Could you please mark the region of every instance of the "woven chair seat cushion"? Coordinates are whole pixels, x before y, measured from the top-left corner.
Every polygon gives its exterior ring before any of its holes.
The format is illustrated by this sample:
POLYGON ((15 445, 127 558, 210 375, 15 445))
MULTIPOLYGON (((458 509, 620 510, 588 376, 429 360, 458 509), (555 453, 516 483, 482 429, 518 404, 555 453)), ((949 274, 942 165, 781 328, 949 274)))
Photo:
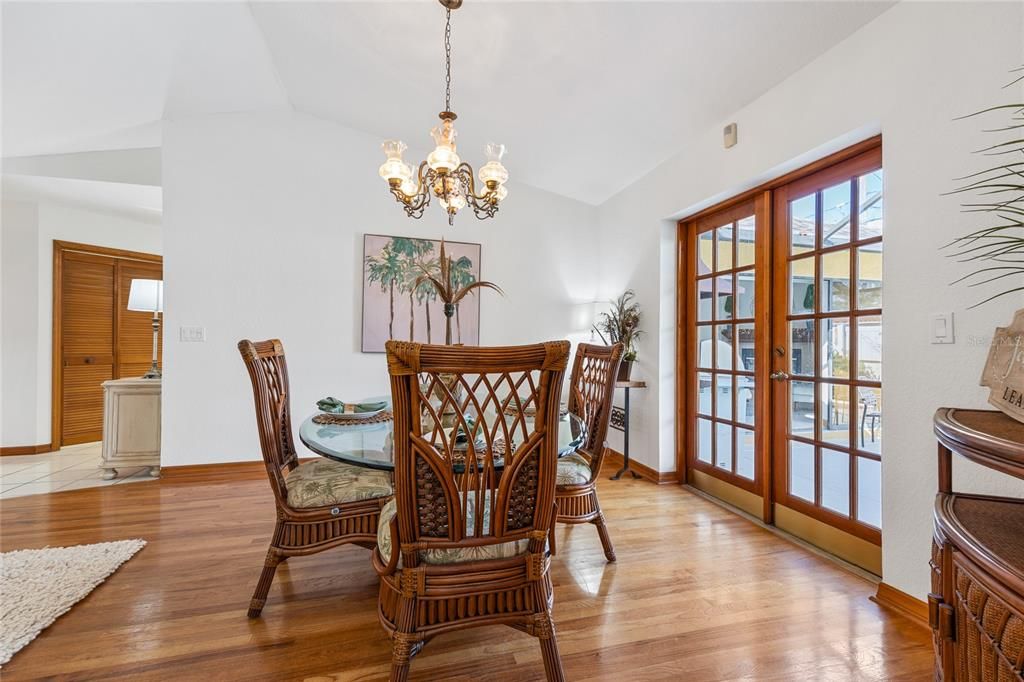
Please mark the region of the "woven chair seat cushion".
POLYGON ((576 452, 574 452, 558 460, 556 483, 559 485, 569 485, 586 483, 590 480, 592 471, 588 462, 585 457, 576 452))
POLYGON ((390 472, 375 470, 325 459, 319 459, 301 464, 295 469, 286 474, 287 504, 294 508, 308 508, 334 505, 380 497, 392 496, 393 492, 390 472))
MULTIPOLYGON (((428 564, 441 565, 477 561, 510 558, 527 552, 529 539, 481 546, 422 550, 419 554, 421 561, 428 564)), ((392 551, 392 540, 389 528, 390 521, 397 515, 396 501, 392 499, 383 508, 380 513, 377 535, 378 549, 384 562, 389 563, 392 551)), ((468 495, 468 516, 466 526, 471 536, 475 526, 475 493, 471 490, 468 495)), ((490 524, 490 505, 485 502, 483 526, 484 532, 489 532, 490 524)))

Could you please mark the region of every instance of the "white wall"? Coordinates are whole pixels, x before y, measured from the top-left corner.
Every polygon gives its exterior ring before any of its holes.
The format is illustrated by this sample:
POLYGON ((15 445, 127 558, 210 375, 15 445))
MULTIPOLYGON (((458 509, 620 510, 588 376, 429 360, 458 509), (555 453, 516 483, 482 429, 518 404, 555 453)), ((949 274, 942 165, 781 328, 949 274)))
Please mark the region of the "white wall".
MULTIPOLYGON (((1002 88, 1011 78, 1009 70, 1021 64, 1024 27, 1020 3, 925 4, 904 1, 728 119, 739 123, 739 146, 723 150, 720 125, 694 137, 680 153, 600 207, 603 297, 633 286, 645 308, 647 336, 641 345, 639 375, 653 385, 635 405, 633 456, 662 471, 674 469, 674 297, 673 220, 879 132, 883 134, 886 202, 884 375, 885 405, 883 481, 883 580, 922 599, 927 592, 932 500, 936 489, 935 447, 931 429, 932 413, 941 405, 984 406, 985 392, 977 386, 993 327, 1007 323, 1024 298, 1017 295, 972 311, 966 308, 984 296, 982 291, 947 285, 965 271, 939 254, 938 247, 978 223, 958 214, 956 200, 939 196, 952 187, 951 179, 980 168, 969 152, 983 145, 979 122, 953 122, 954 117, 1021 96, 1002 88), (956 312, 956 345, 929 345, 928 314, 948 310, 956 312)), ((956 469, 958 487, 1024 494, 1024 484, 964 465, 956 469)))
POLYGON ((2 214, 4 311, 3 316, 3 427, 0 442, 5 446, 49 444, 51 438, 52 259, 54 239, 159 254, 162 249, 159 223, 47 201, 5 201, 2 214), (9 276, 15 286, 8 288, 9 276))
POLYGON ((572 302, 594 299, 595 208, 514 183, 497 218, 480 222, 467 212, 450 228, 436 205, 420 220, 408 219, 375 172, 383 158, 379 139, 300 114, 239 114, 195 118, 166 123, 163 136, 166 310, 162 462, 166 466, 260 458, 249 380, 235 345, 241 339, 281 338, 288 354, 294 418, 301 421, 313 408, 315 400, 328 394, 344 398, 386 394, 389 389, 384 355, 360 353, 362 234, 370 233, 439 238, 482 243, 482 277, 503 286, 507 299, 483 291, 481 344, 525 343, 566 336, 572 302), (181 324, 206 327, 206 343, 180 343, 178 331, 181 324))
POLYGON ((3 201, 0 216, 2 227, 0 237, 2 257, 0 284, 2 337, 0 341, 0 392, 4 407, 0 415, 0 445, 34 445, 41 441, 36 441, 37 425, 37 387, 35 363, 26 359, 34 359, 37 352, 37 308, 38 304, 37 279, 38 248, 37 231, 37 205, 27 202, 3 201))

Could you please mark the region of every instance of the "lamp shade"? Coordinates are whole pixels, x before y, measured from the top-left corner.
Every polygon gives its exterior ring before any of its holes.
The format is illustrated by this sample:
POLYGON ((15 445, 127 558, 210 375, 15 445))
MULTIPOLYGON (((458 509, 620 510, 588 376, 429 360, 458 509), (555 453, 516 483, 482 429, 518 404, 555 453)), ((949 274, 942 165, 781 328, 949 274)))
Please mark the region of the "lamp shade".
POLYGON ((163 312, 163 285, 162 280, 134 279, 131 282, 127 309, 132 311, 157 312, 163 312))

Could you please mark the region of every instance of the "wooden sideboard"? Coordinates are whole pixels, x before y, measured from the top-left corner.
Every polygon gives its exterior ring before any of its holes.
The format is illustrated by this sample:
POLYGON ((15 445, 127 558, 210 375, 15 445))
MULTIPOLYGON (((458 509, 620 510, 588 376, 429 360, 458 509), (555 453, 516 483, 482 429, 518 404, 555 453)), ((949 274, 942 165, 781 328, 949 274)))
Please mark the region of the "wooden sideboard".
POLYGON ((116 478, 119 469, 148 467, 150 476, 159 476, 161 444, 161 379, 127 378, 105 381, 103 385, 105 397, 101 469, 104 469, 104 479, 116 478))
POLYGON ((939 490, 935 500, 933 546, 931 563, 932 591, 929 595, 929 616, 936 656, 935 680, 997 682, 1024 681, 1024 500, 954 492, 952 484, 952 453, 959 455, 991 469, 1024 479, 1024 425, 997 411, 942 408, 935 415, 934 428, 938 441, 939 490))

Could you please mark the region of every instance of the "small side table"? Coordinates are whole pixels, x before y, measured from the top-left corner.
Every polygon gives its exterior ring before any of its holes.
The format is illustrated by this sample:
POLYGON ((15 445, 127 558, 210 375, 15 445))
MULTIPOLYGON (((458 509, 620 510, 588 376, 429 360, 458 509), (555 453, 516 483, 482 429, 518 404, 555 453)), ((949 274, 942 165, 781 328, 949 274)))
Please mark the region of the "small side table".
POLYGON ((115 479, 119 468, 148 467, 150 476, 159 477, 161 458, 161 379, 125 378, 105 381, 103 385, 105 398, 102 456, 100 468, 104 470, 103 480, 115 479))
POLYGON ((610 421, 610 427, 623 432, 623 466, 616 474, 612 476, 610 480, 619 480, 624 473, 629 471, 634 479, 638 479, 642 477, 630 468, 629 441, 630 407, 630 389, 643 389, 647 387, 646 383, 642 381, 616 381, 615 387, 624 389, 624 408, 619 408, 613 405, 611 410, 610 421))

